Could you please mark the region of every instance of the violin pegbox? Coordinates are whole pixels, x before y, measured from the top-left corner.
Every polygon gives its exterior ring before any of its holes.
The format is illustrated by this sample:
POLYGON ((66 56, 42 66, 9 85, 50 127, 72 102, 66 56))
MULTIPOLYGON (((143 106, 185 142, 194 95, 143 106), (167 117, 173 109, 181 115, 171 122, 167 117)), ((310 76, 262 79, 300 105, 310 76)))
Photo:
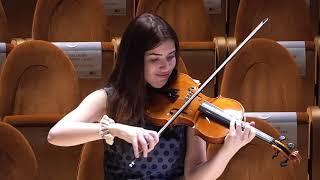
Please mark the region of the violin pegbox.
POLYGON ((200 80, 195 79, 191 79, 198 85, 198 88, 201 84, 200 80))
POLYGON ((200 84, 201 84, 199 80, 191 79, 196 83, 191 85, 193 86, 190 86, 187 90, 187 94, 185 98, 185 102, 189 100, 192 96, 194 93, 195 92, 197 91, 200 84))
POLYGON ((301 160, 301 155, 300 157, 299 151, 295 150, 294 151, 295 147, 294 143, 288 143, 287 147, 286 145, 285 147, 284 141, 286 140, 285 136, 280 136, 278 140, 274 140, 272 146, 275 150, 276 151, 274 155, 273 154, 272 159, 276 158, 280 154, 283 158, 284 156, 284 160, 281 161, 280 164, 281 167, 285 167, 289 165, 289 163, 293 165, 294 165, 297 163, 299 164, 301 160))

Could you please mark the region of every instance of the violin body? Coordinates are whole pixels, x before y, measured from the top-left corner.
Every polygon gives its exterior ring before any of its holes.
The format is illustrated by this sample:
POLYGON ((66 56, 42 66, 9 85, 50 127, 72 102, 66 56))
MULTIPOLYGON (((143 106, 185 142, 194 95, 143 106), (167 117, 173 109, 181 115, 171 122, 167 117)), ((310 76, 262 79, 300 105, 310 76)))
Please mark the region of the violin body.
MULTIPOLYGON (((244 108, 238 101, 220 96, 216 98, 211 98, 200 93, 196 96, 194 96, 195 92, 199 89, 199 84, 188 75, 180 73, 175 81, 167 87, 160 93, 154 91, 145 107, 145 114, 152 123, 158 126, 166 126, 167 124, 176 125, 186 125, 192 127, 197 135, 209 143, 223 143, 224 140, 229 131, 229 127, 232 120, 237 121, 242 121, 246 119, 243 116, 244 112, 244 108), (192 101, 184 109, 182 108, 192 96, 193 96, 192 101), (179 110, 181 112, 178 116, 174 117, 179 110)), ((294 145, 288 147, 283 144, 281 140, 277 140, 265 133, 255 128, 256 132, 256 137, 269 144, 276 151, 275 155, 276 157, 280 153, 287 159, 279 164, 283 167, 287 166, 288 162, 300 162, 301 158, 298 152, 293 150, 294 145)))
MULTIPOLYGON (((202 103, 209 102, 213 104, 217 107, 226 112, 231 112, 238 115, 236 118, 238 120, 242 120, 243 118, 244 109, 238 101, 220 96, 216 98, 210 98, 200 93, 197 97, 194 98, 192 102, 178 117, 174 122, 173 125, 186 125, 195 128, 195 133, 206 141, 212 143, 222 143, 229 130, 229 124, 225 124, 217 119, 211 119, 207 117, 202 113, 198 110, 202 103)), ((170 85, 170 89, 174 89, 178 90, 175 98, 171 98, 165 94, 154 94, 148 105, 146 107, 145 112, 146 116, 150 119, 153 124, 160 126, 164 125, 198 88, 199 84, 194 81, 191 77, 185 74, 180 73, 177 78, 174 84, 170 85)))

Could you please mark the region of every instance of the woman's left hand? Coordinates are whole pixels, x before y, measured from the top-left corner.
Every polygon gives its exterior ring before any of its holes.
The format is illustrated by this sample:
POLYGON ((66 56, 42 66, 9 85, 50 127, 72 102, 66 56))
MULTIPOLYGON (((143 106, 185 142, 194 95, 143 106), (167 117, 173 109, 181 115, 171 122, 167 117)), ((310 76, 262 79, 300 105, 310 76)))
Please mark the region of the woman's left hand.
POLYGON ((253 122, 247 123, 249 122, 232 121, 230 122, 229 133, 225 139, 224 145, 231 149, 238 151, 241 148, 250 142, 255 137, 256 131, 253 127, 254 127, 255 123, 253 122))

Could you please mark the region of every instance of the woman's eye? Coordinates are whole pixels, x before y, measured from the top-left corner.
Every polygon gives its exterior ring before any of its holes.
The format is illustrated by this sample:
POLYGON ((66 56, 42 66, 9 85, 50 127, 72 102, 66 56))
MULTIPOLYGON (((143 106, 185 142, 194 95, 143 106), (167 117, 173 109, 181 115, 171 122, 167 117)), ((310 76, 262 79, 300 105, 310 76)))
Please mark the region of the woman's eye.
POLYGON ((170 56, 166 58, 168 59, 167 60, 171 61, 172 60, 176 57, 174 56, 170 56))
POLYGON ((152 62, 156 62, 160 59, 156 58, 154 59, 149 60, 152 62))

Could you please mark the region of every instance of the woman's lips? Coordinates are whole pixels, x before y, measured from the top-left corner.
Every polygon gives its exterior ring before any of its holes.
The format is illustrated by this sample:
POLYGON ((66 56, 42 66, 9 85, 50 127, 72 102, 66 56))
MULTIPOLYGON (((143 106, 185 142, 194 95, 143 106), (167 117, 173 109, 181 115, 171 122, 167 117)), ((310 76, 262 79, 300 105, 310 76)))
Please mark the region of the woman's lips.
POLYGON ((163 81, 168 79, 170 74, 156 74, 156 75, 159 79, 159 80, 163 81))
POLYGON ((169 76, 171 74, 169 73, 160 73, 155 75, 159 76, 169 76))
POLYGON ((170 74, 169 73, 167 74, 157 74, 156 76, 163 78, 165 78, 169 77, 170 74))

